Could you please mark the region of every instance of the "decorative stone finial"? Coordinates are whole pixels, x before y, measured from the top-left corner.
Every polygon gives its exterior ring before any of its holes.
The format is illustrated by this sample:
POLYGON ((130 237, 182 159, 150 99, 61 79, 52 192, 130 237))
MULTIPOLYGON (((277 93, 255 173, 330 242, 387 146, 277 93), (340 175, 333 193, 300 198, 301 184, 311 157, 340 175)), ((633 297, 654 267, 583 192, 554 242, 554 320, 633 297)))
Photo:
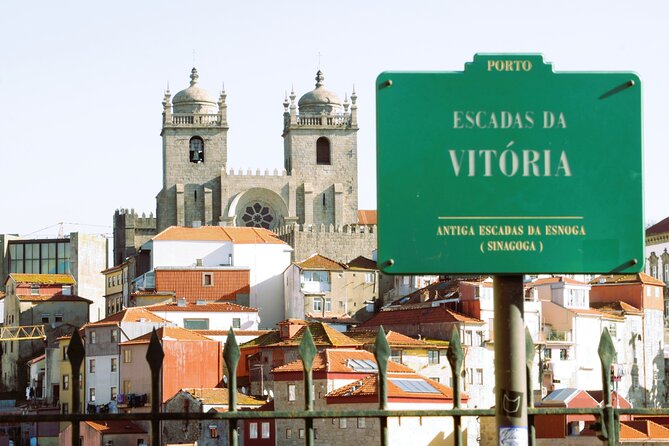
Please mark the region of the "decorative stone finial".
POLYGON ((284 108, 287 110, 289 106, 288 94, 286 90, 285 94, 285 98, 283 104, 284 108))
POLYGON ((191 79, 190 85, 192 86, 196 84, 198 81, 199 76, 195 67, 193 67, 191 71, 190 79, 191 79))
POLYGON ((315 79, 317 81, 316 86, 317 87, 322 87, 323 85, 324 76, 321 70, 319 69, 317 72, 315 79))

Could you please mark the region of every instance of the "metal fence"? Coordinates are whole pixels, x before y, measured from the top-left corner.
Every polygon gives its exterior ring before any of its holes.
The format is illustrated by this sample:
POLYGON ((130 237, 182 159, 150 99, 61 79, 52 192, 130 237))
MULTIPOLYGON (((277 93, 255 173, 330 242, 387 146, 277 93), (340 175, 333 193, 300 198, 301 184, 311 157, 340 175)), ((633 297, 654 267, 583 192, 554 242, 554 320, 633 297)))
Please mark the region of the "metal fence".
MULTIPOLYGON (((151 411, 147 413, 81 414, 79 373, 73 373, 72 386, 72 400, 73 414, 0 414, 0 423, 71 422, 72 439, 80 438, 80 422, 114 420, 151 420, 151 445, 160 446, 160 422, 171 420, 228 420, 228 445, 238 446, 238 422, 248 419, 258 420, 271 419, 303 419, 305 426, 305 445, 310 446, 314 445, 315 436, 313 419, 354 417, 359 418, 377 418, 380 422, 380 442, 382 446, 388 445, 388 417, 452 417, 454 421, 454 445, 461 446, 463 441, 462 417, 492 417, 496 415, 495 409, 464 409, 461 402, 462 375, 464 355, 458 330, 454 328, 447 354, 453 377, 453 408, 446 410, 388 410, 387 367, 390 351, 384 330, 380 326, 374 347, 378 370, 378 410, 314 410, 312 378, 312 363, 317 351, 312 335, 307 327, 298 350, 304 368, 304 411, 237 411, 236 372, 240 356, 240 350, 233 331, 229 331, 223 354, 227 371, 227 379, 229 391, 228 412, 193 413, 161 412, 160 375, 164 354, 154 328, 146 356, 151 372, 151 411)), ((669 409, 620 409, 612 407, 611 386, 611 367, 615 354, 615 349, 608 330, 604 329, 601 336, 598 351, 602 367, 604 405, 600 408, 579 409, 575 408, 534 408, 532 398, 528 396, 528 444, 535 445, 534 418, 539 415, 594 415, 597 421, 591 425, 604 444, 615 445, 619 438, 620 415, 634 414, 641 415, 669 415, 669 409)), ((73 370, 79 370, 85 356, 84 348, 79 332, 74 330, 67 352, 73 370)), ((530 371, 533 366, 534 346, 531 336, 526 331, 527 383, 527 394, 532 395, 530 371)))

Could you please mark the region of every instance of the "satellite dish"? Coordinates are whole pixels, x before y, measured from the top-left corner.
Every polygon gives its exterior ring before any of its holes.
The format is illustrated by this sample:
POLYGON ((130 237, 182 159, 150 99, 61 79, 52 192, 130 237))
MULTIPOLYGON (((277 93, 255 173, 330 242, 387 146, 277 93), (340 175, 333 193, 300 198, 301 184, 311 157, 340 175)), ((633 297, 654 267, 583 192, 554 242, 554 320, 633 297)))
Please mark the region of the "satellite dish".
POLYGON ((265 396, 269 395, 269 393, 267 389, 266 388, 263 392, 263 393, 265 396))
POLYGON ((227 375, 224 375, 223 378, 223 380, 226 385, 228 384, 228 380, 227 375))
POLYGON ((269 395, 271 399, 275 399, 274 398, 273 390, 270 389, 269 391, 269 395))
POLYGON ((246 394, 246 390, 245 386, 242 386, 241 391, 241 393, 246 394))

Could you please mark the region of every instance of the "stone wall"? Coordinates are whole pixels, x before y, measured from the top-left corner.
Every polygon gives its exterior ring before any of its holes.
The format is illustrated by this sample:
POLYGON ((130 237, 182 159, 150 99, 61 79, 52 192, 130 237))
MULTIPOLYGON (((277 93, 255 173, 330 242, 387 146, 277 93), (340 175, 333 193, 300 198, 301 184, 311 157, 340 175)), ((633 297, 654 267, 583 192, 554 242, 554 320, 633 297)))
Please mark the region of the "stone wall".
POLYGON ((294 225, 278 229, 277 233, 280 239, 291 245, 294 249, 292 257, 292 261, 300 261, 316 253, 340 262, 346 263, 361 255, 368 258, 372 258, 372 253, 377 247, 376 226, 356 225, 347 225, 335 227, 334 225, 304 226, 294 225))
POLYGON ((143 212, 140 218, 133 208, 130 210, 121 208, 116 210, 114 214, 113 232, 114 236, 114 251, 113 260, 114 266, 121 264, 126 258, 134 256, 141 245, 157 234, 157 224, 156 219, 151 212, 148 217, 143 212))

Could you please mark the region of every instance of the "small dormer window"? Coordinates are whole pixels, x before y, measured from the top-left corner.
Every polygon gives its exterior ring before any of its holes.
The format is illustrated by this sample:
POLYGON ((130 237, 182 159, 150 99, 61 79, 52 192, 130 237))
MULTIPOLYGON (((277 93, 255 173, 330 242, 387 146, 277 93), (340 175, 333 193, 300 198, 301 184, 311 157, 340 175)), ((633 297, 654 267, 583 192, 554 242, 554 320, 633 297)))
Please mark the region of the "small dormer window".
POLYGON ((189 145, 189 158, 190 162, 195 163, 204 163, 204 143, 201 137, 195 136, 190 139, 189 145))
POLYGON ((320 137, 316 142, 316 148, 317 164, 322 165, 331 165, 331 151, 330 142, 328 138, 324 137, 320 137))
POLYGON ((32 286, 31 289, 31 295, 39 295, 39 287, 35 286, 32 286))

